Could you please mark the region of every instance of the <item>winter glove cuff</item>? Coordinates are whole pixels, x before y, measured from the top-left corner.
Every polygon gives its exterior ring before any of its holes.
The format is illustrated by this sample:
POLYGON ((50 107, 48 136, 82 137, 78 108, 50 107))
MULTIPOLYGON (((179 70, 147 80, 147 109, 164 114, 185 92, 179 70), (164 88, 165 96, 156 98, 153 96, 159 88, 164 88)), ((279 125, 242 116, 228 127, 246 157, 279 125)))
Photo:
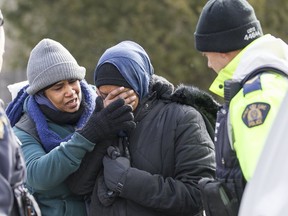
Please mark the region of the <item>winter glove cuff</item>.
POLYGON ((128 158, 120 156, 115 159, 113 159, 109 156, 105 156, 103 159, 104 171, 104 177, 105 183, 110 190, 121 193, 127 177, 127 174, 130 168, 130 162, 128 158))

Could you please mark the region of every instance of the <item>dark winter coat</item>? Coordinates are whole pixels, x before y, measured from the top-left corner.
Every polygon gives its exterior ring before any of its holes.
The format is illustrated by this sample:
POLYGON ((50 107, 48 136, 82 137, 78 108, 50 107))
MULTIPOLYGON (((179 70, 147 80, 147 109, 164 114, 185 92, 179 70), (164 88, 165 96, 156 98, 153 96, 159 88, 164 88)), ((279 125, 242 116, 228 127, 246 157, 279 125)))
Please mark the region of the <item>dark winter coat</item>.
POLYGON ((6 115, 2 106, 2 100, 0 100, 0 161, 1 159, 0 166, 0 215, 5 215, 14 216, 19 215, 18 210, 17 204, 14 199, 14 188, 23 184, 25 179, 26 171, 25 163, 23 157, 19 143, 19 142, 14 134, 8 119, 6 115))
POLYGON ((202 208, 200 192, 197 186, 199 180, 203 177, 214 177, 215 171, 215 160, 214 145, 207 132, 205 124, 201 115, 196 109, 189 105, 180 104, 179 102, 192 104, 195 105, 196 98, 195 91, 201 97, 201 92, 197 89, 187 88, 183 86, 174 93, 177 97, 170 96, 174 88, 163 79, 157 80, 151 84, 149 96, 144 98, 139 105, 135 113, 136 128, 129 137, 129 147, 132 167, 129 171, 121 194, 112 201, 112 204, 106 207, 99 202, 99 185, 102 179, 98 177, 95 185, 95 180, 101 166, 102 158, 106 150, 99 145, 82 162, 81 168, 69 180, 70 187, 75 193, 82 194, 87 194, 92 193, 92 201, 90 205, 91 215, 120 216, 156 216, 165 215, 190 216, 201 212, 202 208))

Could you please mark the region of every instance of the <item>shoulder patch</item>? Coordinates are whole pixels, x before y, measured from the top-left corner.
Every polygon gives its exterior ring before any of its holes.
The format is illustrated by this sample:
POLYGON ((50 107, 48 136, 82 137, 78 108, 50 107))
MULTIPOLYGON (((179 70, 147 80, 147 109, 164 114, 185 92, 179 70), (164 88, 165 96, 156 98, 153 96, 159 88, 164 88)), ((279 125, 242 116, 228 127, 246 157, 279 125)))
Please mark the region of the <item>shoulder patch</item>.
POLYGON ((242 114, 242 119, 246 126, 250 128, 256 126, 263 124, 267 116, 270 109, 270 105, 266 103, 258 102, 256 103, 254 103, 247 105, 243 113, 242 114))

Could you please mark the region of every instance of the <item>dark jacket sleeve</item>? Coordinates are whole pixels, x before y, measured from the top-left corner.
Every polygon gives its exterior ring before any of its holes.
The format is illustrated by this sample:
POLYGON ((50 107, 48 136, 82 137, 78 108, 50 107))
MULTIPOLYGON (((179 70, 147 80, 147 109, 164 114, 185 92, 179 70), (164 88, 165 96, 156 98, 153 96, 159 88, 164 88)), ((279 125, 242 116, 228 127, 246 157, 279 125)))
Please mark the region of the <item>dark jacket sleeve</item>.
POLYGON ((24 181, 26 172, 25 164, 20 147, 9 123, 9 121, 6 117, 1 106, 0 108, 0 156, 1 160, 0 165, 0 215, 10 215, 14 200, 13 190, 12 187, 18 185, 24 181))
POLYGON ((103 167, 102 162, 103 158, 106 153, 107 146, 111 145, 113 141, 108 140, 100 143, 95 146, 92 152, 87 152, 81 162, 80 166, 77 171, 76 171, 72 174, 66 179, 68 186, 73 193, 80 195, 86 195, 92 193, 94 186, 95 185, 97 176, 102 168, 103 167))
POLYGON ((202 207, 199 189, 197 185, 199 180, 203 177, 214 177, 215 173, 215 158, 214 145, 207 132, 205 126, 202 116, 193 108, 186 106, 180 106, 185 108, 185 111, 177 110, 172 110, 180 114, 175 118, 179 119, 175 134, 174 146, 175 150, 174 161, 174 176, 165 177, 159 174, 152 174, 148 172, 134 168, 129 169, 124 187, 120 196, 138 203, 143 206, 165 213, 165 215, 194 215, 191 213, 196 213, 201 211, 202 207))

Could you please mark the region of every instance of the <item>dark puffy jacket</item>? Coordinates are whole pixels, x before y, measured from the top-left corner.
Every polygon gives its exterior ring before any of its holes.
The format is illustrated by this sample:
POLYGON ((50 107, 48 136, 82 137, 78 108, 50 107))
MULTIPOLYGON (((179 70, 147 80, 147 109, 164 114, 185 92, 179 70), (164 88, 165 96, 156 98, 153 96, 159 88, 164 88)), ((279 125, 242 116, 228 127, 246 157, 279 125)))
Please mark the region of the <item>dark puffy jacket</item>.
POLYGON ((17 204, 14 199, 14 188, 22 185, 25 179, 26 171, 25 163, 23 157, 19 143, 19 142, 14 134, 7 117, 3 109, 2 104, 2 100, 0 100, 0 160, 1 158, 0 167, 0 215, 5 215, 14 216, 19 215, 17 204))
MULTIPOLYGON (((199 190, 197 186, 199 180, 203 177, 209 177, 213 178, 215 173, 215 155, 213 142, 210 138, 201 115, 196 109, 191 106, 171 101, 171 94, 173 90, 169 85, 162 85, 158 83, 156 92, 152 86, 150 96, 142 100, 135 113, 136 128, 129 137, 129 147, 132 167, 129 171, 122 192, 113 202, 110 206, 106 207, 99 202, 97 192, 97 185, 94 189, 92 196, 91 211, 91 215, 120 216, 151 216, 168 215, 187 216, 195 215, 201 212, 202 206, 199 190)), ((95 148, 93 153, 98 153, 98 157, 90 157, 91 161, 85 159, 82 172, 75 173, 73 177, 69 179, 71 188, 75 193, 91 193, 95 184, 96 173, 102 167, 99 164, 103 150, 95 148), (92 168, 93 164, 98 164, 92 168)))

